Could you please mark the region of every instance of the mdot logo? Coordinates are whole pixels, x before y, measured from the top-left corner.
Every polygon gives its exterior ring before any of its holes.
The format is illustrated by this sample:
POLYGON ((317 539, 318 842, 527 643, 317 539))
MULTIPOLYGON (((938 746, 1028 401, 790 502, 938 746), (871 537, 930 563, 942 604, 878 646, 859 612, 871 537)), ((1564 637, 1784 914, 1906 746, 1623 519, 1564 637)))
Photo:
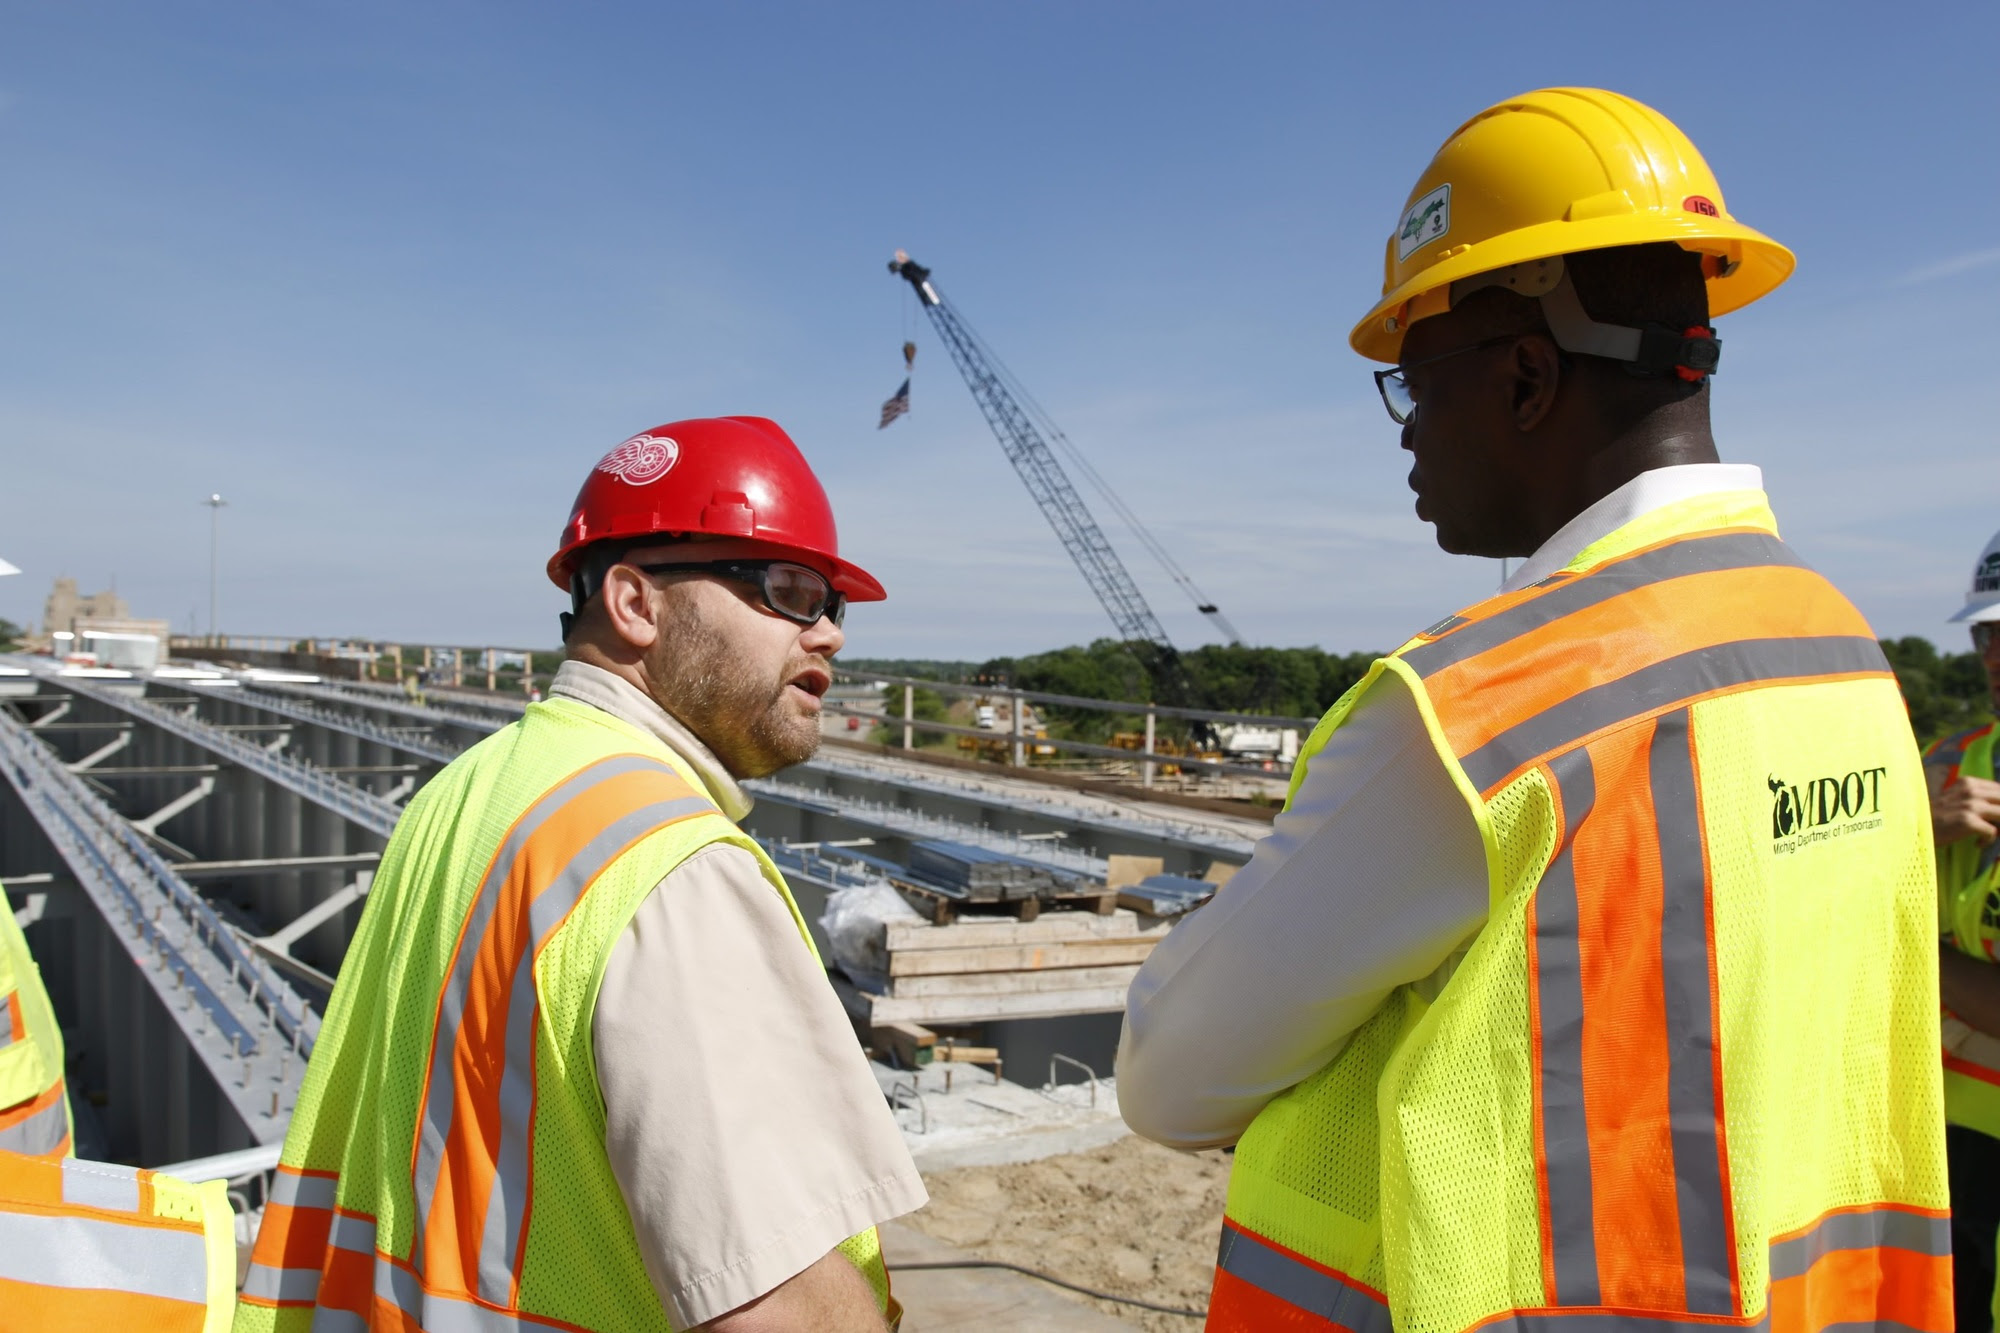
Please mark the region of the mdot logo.
POLYGON ((1416 249, 1447 234, 1450 229, 1450 183, 1445 183, 1416 200, 1405 213, 1397 234, 1398 263, 1405 262, 1416 249))
POLYGON ((1767 775, 1767 784, 1771 794, 1771 834, 1775 851, 1784 855, 1818 843, 1877 829, 1882 825, 1881 782, 1887 771, 1885 765, 1851 771, 1841 775, 1816 777, 1800 784, 1767 775))

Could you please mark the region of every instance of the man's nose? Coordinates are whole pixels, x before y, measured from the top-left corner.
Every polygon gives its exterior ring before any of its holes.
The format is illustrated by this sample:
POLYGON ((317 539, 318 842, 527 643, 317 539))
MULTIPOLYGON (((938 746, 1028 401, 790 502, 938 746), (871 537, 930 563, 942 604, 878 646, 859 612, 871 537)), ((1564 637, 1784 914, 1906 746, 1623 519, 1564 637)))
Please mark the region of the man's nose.
POLYGON ((800 649, 808 653, 831 658, 844 646, 844 631, 828 617, 823 616, 811 626, 802 631, 799 641, 800 649))

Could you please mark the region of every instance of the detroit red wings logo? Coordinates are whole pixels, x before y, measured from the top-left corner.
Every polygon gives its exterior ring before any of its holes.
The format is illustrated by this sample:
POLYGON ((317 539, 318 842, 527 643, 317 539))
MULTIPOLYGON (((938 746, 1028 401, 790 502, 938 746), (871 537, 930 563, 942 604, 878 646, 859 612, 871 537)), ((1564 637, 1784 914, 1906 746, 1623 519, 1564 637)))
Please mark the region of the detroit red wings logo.
POLYGON ((680 451, 677 442, 669 437, 642 434, 629 439, 609 452, 598 464, 596 470, 616 476, 634 486, 649 484, 665 476, 677 463, 680 451))

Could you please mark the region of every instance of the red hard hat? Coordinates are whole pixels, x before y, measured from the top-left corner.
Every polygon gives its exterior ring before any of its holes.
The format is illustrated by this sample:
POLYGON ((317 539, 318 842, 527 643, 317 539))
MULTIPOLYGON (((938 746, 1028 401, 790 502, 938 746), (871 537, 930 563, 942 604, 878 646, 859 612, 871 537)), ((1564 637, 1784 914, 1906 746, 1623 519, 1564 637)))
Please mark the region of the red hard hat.
POLYGON ((852 601, 883 600, 887 594, 875 578, 838 556, 835 519, 823 488, 793 441, 775 422, 757 416, 686 420, 662 425, 628 439, 605 455, 584 481, 547 572, 557 586, 569 591, 576 557, 587 547, 603 541, 659 535, 666 538, 697 534, 744 539, 827 572, 836 589, 852 601))

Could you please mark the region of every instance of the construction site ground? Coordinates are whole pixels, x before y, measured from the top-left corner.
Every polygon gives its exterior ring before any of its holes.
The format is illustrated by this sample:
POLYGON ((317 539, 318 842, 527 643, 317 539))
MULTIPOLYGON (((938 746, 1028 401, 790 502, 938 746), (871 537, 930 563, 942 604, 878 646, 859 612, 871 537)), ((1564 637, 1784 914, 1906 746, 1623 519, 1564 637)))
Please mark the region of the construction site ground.
MULTIPOLYGON (((898 1259, 930 1259, 956 1251, 966 1257, 1015 1263, 1113 1294, 1194 1310, 1207 1307, 1230 1159, 1219 1151, 1182 1155, 1129 1135, 1101 1147, 1024 1162, 925 1170, 931 1203, 883 1232, 892 1272, 898 1259)), ((1087 1329, 1116 1327, 1089 1311, 1131 1327, 1185 1333, 1200 1327, 1201 1320, 1084 1298, 1012 1273, 975 1272, 913 1272, 897 1279, 897 1291, 907 1306, 906 1333, 979 1328, 1087 1329), (1064 1317, 1066 1308, 1084 1317, 1076 1322, 1064 1317)))

